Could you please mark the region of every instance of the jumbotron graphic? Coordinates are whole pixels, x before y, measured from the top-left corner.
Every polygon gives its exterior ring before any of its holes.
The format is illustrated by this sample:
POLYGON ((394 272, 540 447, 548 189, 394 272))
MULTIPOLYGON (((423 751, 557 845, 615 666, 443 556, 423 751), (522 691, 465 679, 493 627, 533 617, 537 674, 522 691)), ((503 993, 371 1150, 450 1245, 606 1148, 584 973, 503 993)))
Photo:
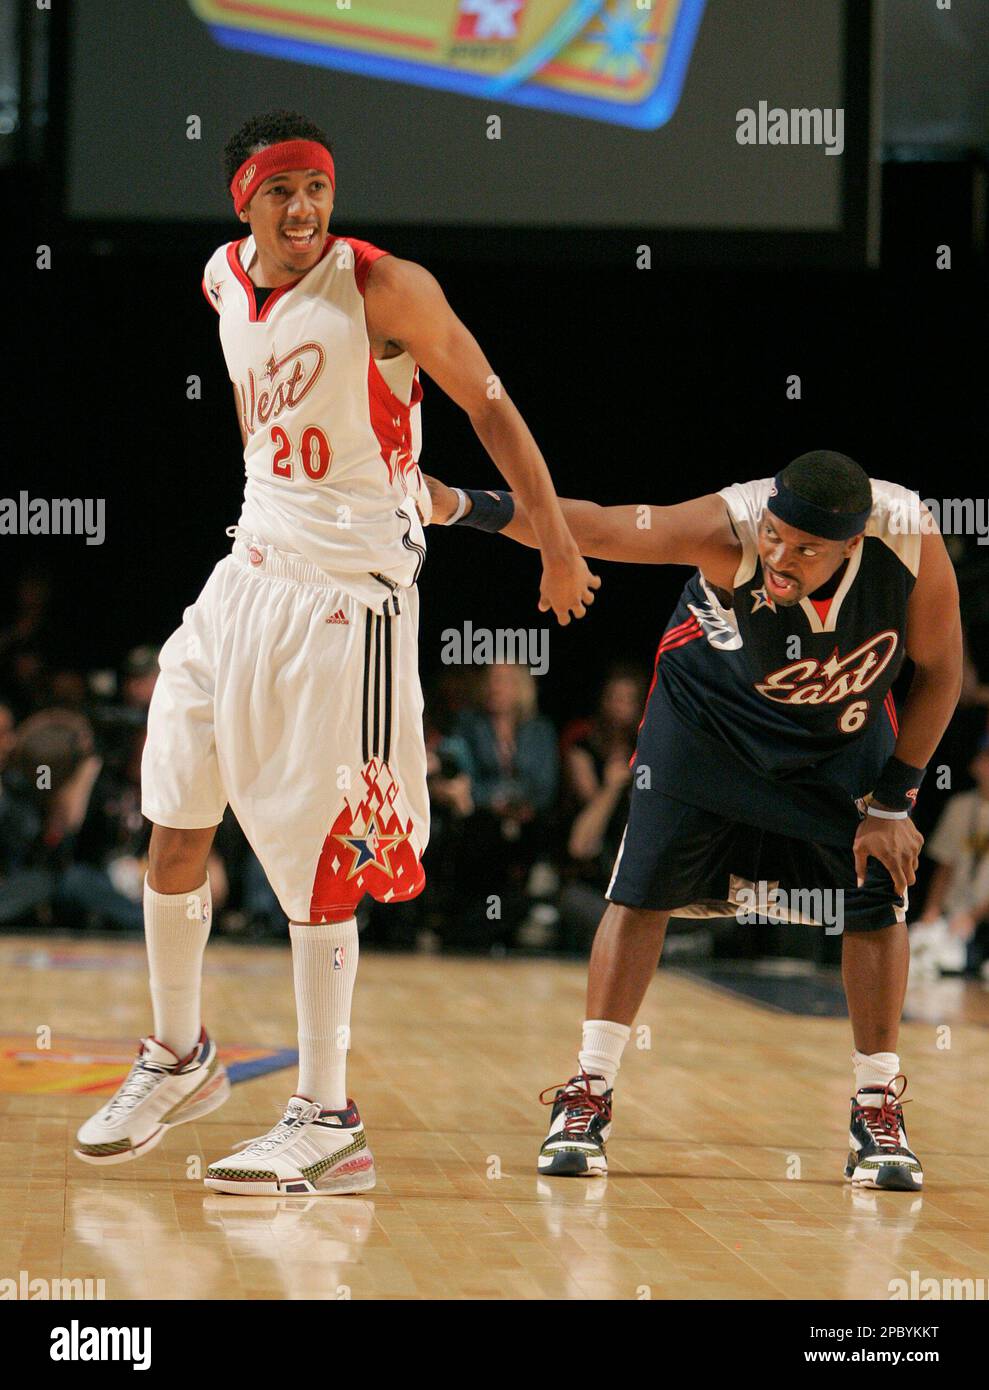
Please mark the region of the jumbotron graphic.
POLYGON ((320 66, 643 129, 656 129, 669 120, 677 106, 706 0, 476 0, 189 0, 219 45, 320 66))

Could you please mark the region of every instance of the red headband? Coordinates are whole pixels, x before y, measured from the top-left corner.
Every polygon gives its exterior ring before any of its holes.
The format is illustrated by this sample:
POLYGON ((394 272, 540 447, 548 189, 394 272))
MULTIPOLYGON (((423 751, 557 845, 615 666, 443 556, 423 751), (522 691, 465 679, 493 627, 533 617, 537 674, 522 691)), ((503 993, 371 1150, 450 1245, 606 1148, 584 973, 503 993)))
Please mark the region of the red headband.
POLYGON ((276 174, 298 169, 317 169, 327 174, 335 191, 335 172, 332 154, 319 142, 300 139, 280 142, 266 147, 243 162, 231 181, 230 190, 234 200, 235 211, 239 214, 262 182, 276 174))

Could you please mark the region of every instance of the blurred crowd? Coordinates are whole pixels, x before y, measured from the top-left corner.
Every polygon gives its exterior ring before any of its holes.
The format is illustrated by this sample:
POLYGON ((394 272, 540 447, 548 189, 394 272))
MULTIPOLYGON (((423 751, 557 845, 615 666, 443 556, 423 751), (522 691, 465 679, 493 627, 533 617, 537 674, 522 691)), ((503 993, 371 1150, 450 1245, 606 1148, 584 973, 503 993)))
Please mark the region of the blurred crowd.
MULTIPOLYGON (((366 899, 357 913, 367 939, 394 949, 586 952, 604 908, 606 889, 626 821, 632 774, 629 765, 645 700, 647 671, 621 666, 606 671, 596 687, 581 691, 589 710, 556 724, 539 710, 538 684, 524 666, 496 665, 484 668, 448 667, 426 689, 426 733, 433 830, 426 854, 427 891, 412 903, 382 907, 366 899)), ((129 651, 118 670, 80 671, 60 661, 51 623, 52 590, 46 575, 34 572, 18 583, 13 620, 0 634, 0 927, 67 928, 140 933, 143 929, 142 896, 150 829, 140 810, 140 770, 147 714, 158 673, 157 650, 148 644, 129 651)), ((930 973, 979 971, 989 951, 989 687, 968 660, 962 702, 950 733, 953 793, 926 799, 939 819, 928 827, 924 871, 911 905, 916 969, 930 973)), ((285 938, 286 922, 262 869, 229 809, 216 837, 209 866, 216 933, 245 940, 285 938)), ((674 923, 667 952, 705 950, 716 940, 717 954, 752 955, 785 950, 779 930, 741 927, 729 921, 716 928, 674 923)))

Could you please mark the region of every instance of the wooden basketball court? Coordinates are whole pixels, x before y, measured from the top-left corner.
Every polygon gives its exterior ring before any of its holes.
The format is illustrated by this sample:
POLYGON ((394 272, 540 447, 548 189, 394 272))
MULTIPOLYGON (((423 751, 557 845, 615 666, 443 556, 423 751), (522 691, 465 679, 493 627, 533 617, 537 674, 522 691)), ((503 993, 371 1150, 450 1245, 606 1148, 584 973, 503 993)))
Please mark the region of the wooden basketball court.
POLYGON ((177 1128, 144 1160, 105 1169, 86 1168, 70 1154, 76 1125, 114 1090, 150 1024, 143 945, 49 937, 0 940, 2 1146, 7 1177, 0 1200, 0 1279, 102 1280, 106 1299, 888 1299, 902 1280, 989 1279, 989 1119, 984 1102, 989 1071, 989 993, 980 985, 949 980, 912 992, 900 1050, 909 1081, 908 1128, 927 1171, 923 1195, 852 1191, 842 1180, 851 1074, 848 1022, 836 1017, 792 1014, 778 1002, 757 1003, 675 969, 663 969, 653 985, 620 1076, 608 1180, 545 1180, 534 1169, 547 1118, 537 1093, 571 1075, 583 1009, 583 964, 363 954, 357 987, 350 1090, 362 1110, 379 1171, 378 1187, 364 1198, 248 1198, 208 1194, 200 1182, 205 1163, 274 1124, 295 1084, 291 961, 288 949, 210 944, 204 1015, 237 1080, 228 1104, 202 1122, 177 1128))

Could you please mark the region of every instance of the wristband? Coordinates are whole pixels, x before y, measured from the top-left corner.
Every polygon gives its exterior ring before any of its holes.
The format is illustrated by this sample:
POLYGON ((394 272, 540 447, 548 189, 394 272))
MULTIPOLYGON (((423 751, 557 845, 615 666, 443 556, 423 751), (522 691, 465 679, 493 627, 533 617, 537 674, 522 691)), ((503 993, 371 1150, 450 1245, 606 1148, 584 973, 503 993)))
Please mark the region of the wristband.
POLYGON ((448 526, 456 524, 460 521, 466 509, 467 503, 467 497, 463 490, 454 486, 453 491, 458 495, 458 504, 457 508, 451 517, 443 524, 448 526))
POLYGON ((911 811, 914 807, 920 786, 926 773, 926 769, 913 767, 898 758, 894 754, 887 761, 872 792, 873 799, 894 810, 911 811))
POLYGON ((465 494, 472 504, 470 512, 465 515, 459 514, 454 521, 446 523, 471 527, 485 531, 497 533, 510 523, 514 516, 515 508, 514 501, 510 492, 466 489, 465 494))
POLYGON ((866 809, 866 814, 888 820, 909 819, 909 810, 904 810, 890 811, 878 809, 870 805, 866 809))

